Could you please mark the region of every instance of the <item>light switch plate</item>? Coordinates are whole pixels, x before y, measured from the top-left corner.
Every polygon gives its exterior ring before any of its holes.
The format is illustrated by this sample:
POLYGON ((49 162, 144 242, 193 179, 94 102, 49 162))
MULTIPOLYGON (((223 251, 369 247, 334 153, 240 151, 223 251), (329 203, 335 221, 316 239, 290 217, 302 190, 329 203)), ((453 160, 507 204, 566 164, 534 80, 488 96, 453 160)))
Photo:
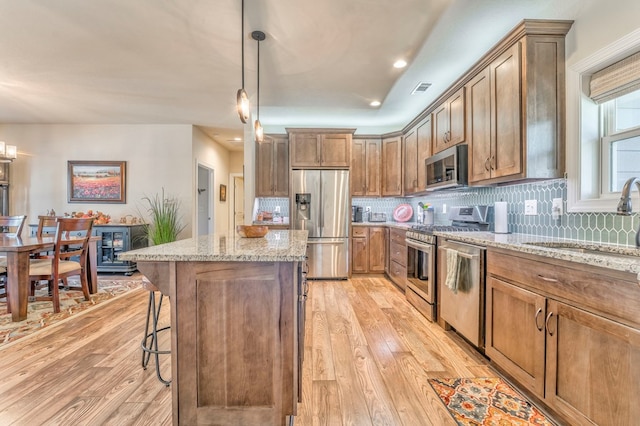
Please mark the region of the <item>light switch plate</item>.
POLYGON ((537 215, 537 200, 525 200, 525 210, 524 214, 527 215, 537 215))

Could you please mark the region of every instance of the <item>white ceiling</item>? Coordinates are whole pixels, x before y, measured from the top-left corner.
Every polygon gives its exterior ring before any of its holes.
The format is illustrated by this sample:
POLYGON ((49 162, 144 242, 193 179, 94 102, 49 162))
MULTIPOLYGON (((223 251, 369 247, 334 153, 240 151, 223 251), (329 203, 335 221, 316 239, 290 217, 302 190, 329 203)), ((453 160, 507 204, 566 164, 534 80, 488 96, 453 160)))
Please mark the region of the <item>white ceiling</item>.
MULTIPOLYGON (((96 124, 165 123, 198 125, 224 145, 235 136, 243 137, 244 129, 235 111, 236 92, 241 86, 241 0, 0 0, 0 123, 71 123, 96 124)), ((245 0, 245 87, 255 108, 256 96, 256 42, 249 36, 253 30, 263 30, 268 38, 260 44, 260 119, 267 132, 284 132, 284 127, 350 127, 362 134, 378 134, 401 129, 523 18, 576 19, 581 0, 245 0), (425 94, 411 95, 412 89, 421 81, 433 84, 425 94), (410 65, 402 71, 391 67, 397 58, 406 58, 410 65), (375 98, 383 103, 376 109, 368 105, 375 98)))

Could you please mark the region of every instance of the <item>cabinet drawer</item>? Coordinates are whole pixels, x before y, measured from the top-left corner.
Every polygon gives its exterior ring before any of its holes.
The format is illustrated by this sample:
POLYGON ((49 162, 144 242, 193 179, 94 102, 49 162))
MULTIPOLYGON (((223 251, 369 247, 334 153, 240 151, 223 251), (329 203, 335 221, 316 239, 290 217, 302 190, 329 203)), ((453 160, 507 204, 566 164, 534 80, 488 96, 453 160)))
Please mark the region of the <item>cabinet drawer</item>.
POLYGON ((405 245, 406 232, 407 231, 395 229, 390 229, 390 241, 393 242, 405 245))
POLYGON ((620 274, 612 275, 613 271, 565 261, 560 261, 540 256, 507 252, 497 249, 488 249, 487 254, 487 272, 494 276, 503 278, 521 287, 561 300, 568 301, 591 312, 634 327, 640 327, 640 290, 634 275, 629 273, 627 279, 620 274))
POLYGON ((352 227, 352 234, 353 238, 366 238, 367 236, 367 228, 363 227, 352 227))
POLYGON ((407 249, 405 243, 400 244, 392 241, 390 244, 390 259, 395 262, 403 266, 406 266, 407 258, 407 249))
POLYGON ((400 264, 392 260, 389 267, 389 275, 392 281, 397 285, 404 290, 406 287, 406 266, 400 264))

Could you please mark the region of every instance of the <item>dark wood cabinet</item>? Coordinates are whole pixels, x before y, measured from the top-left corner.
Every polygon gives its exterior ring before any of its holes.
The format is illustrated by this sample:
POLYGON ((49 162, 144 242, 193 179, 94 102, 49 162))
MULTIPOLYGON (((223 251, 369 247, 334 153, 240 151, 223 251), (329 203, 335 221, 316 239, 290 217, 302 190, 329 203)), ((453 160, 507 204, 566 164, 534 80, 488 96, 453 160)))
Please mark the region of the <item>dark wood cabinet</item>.
POLYGON ((292 168, 312 168, 316 167, 345 168, 349 168, 351 160, 351 156, 352 134, 356 129, 288 129, 289 135, 289 140, 290 164, 292 168))
POLYGON ((378 138, 370 138, 364 139, 354 138, 351 154, 351 167, 350 171, 351 189, 351 196, 360 196, 373 197, 381 195, 381 181, 380 177, 381 157, 381 140, 378 138))
POLYGON ((382 183, 382 196, 398 196, 402 195, 402 139, 400 135, 382 138, 382 165, 381 169, 382 183))
POLYGON ((255 195, 259 197, 288 197, 289 175, 289 141, 287 135, 267 135, 262 143, 256 143, 256 176, 255 195))

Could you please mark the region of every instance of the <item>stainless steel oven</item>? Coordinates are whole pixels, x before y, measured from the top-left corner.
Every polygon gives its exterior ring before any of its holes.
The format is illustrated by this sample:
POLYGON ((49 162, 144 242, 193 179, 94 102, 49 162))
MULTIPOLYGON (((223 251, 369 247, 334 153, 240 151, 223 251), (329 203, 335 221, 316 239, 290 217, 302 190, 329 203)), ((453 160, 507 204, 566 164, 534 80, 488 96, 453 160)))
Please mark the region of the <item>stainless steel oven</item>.
MULTIPOLYGON (((436 321, 436 284, 435 263, 436 248, 434 244, 426 241, 419 241, 412 238, 409 232, 406 240, 408 257, 407 262, 407 288, 405 289, 406 299, 423 314, 428 319, 432 321, 436 321)), ((432 236, 423 236, 423 240, 436 239, 432 236)))

